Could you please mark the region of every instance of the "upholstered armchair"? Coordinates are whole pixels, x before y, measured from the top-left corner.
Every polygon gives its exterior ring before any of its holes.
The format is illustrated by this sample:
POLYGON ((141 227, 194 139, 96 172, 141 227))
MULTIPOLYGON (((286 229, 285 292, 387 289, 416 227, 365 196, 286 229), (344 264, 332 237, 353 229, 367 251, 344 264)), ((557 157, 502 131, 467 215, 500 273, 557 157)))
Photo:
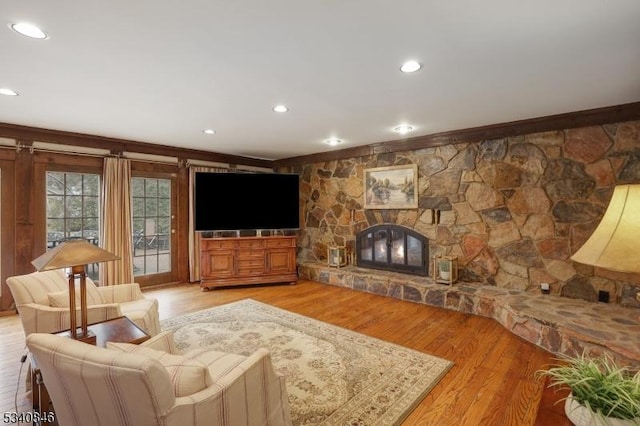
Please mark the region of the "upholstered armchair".
POLYGON ((284 378, 274 372, 269 353, 266 349, 259 349, 249 357, 200 349, 178 355, 171 332, 164 332, 140 345, 108 343, 105 349, 55 335, 35 333, 28 336, 27 345, 35 359, 52 402, 59 424, 67 426, 100 425, 116 426, 199 425, 238 426, 278 426, 291 424, 288 400, 284 378))
MULTIPOLYGON (((10 277, 6 281, 15 302, 24 329, 25 337, 34 332, 45 333, 51 333, 68 329, 70 325, 69 298, 68 292, 69 288, 68 280, 63 270, 51 270, 10 277)), ((144 297, 138 284, 134 283, 102 287, 97 287, 93 281, 87 277, 86 284, 88 309, 87 314, 89 324, 98 322, 122 316, 126 316, 149 334, 153 336, 160 332, 157 300, 144 297)), ((80 314, 77 310, 78 322, 80 314)))

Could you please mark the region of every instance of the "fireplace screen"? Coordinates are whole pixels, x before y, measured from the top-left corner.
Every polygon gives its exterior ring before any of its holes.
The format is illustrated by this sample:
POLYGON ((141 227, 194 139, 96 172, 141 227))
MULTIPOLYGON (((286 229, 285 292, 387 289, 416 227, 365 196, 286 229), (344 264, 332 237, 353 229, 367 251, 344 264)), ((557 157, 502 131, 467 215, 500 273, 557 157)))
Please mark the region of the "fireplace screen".
POLYGON ((356 239, 357 266, 407 273, 422 276, 428 275, 428 246, 426 238, 412 230, 398 225, 391 225, 387 224, 373 226, 357 234, 356 239))

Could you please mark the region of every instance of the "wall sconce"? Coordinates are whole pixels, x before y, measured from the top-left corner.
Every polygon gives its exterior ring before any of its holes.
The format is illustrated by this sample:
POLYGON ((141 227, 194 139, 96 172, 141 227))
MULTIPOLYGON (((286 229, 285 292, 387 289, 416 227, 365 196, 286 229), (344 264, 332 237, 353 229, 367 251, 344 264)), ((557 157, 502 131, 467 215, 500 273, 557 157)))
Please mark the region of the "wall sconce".
POLYGON ((458 261, 457 256, 439 256, 434 256, 433 269, 433 278, 435 282, 451 285, 457 281, 458 277, 458 261))
POLYGON ((339 268, 346 265, 347 263, 346 248, 343 246, 339 246, 335 247, 328 247, 327 252, 328 265, 331 267, 337 267, 339 268))

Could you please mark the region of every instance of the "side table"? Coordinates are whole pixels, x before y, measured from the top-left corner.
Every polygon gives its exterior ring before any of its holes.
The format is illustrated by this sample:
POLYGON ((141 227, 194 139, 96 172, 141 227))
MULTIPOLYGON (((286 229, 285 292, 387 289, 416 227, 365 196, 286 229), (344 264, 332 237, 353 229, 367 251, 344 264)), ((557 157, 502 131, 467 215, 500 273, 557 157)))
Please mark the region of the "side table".
MULTIPOLYGON (((89 325, 88 329, 96 335, 96 347, 106 347, 106 342, 126 343, 139 344, 147 340, 151 337, 126 316, 116 318, 89 325)), ((31 356, 32 376, 32 403, 33 411, 43 415, 52 411, 51 401, 34 358, 31 356)), ((52 334, 70 338, 71 334, 70 329, 52 334)))

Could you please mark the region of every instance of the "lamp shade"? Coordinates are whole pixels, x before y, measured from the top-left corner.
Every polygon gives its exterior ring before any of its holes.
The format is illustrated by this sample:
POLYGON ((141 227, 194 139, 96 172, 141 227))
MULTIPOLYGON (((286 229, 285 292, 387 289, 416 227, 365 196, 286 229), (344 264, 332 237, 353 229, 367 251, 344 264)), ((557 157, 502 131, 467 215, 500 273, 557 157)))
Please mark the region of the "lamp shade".
POLYGON ((38 271, 44 271, 102 262, 108 261, 119 260, 119 257, 95 245, 90 243, 83 239, 67 240, 53 249, 46 252, 31 262, 38 271))
POLYGON ((640 262, 639 258, 640 250, 640 184, 616 186, 609 204, 605 213, 597 228, 585 243, 570 259, 582 263, 621 272, 636 273, 640 272, 640 262))

